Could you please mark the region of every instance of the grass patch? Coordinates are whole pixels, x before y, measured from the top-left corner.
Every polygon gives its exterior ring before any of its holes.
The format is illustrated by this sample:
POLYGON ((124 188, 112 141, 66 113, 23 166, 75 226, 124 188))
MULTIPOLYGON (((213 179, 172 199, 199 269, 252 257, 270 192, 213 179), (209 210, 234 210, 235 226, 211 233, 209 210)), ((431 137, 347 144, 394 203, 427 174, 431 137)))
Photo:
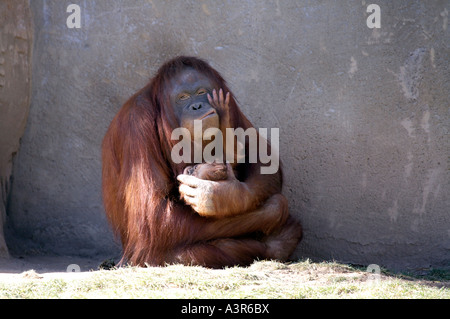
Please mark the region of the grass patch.
POLYGON ((177 265, 144 268, 128 267, 74 274, 21 274, 7 280, 0 280, 0 298, 183 298, 240 298, 269 298, 415 298, 450 298, 450 285, 449 272, 438 270, 430 273, 429 277, 415 277, 403 274, 391 274, 385 271, 375 279, 362 269, 348 265, 328 262, 316 263, 308 260, 289 264, 270 261, 259 261, 246 268, 236 267, 217 270, 177 265))

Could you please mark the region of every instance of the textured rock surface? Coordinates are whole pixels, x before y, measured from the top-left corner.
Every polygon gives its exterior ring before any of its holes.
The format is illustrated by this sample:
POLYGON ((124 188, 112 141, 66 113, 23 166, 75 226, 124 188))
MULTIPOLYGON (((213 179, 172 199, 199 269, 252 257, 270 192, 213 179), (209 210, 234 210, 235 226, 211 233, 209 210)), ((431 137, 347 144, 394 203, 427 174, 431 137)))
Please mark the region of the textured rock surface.
POLYGON ((179 54, 196 55, 206 59, 226 77, 244 112, 257 127, 280 127, 280 150, 284 165, 285 181, 284 193, 289 199, 291 212, 304 223, 305 236, 296 253, 296 257, 311 257, 399 268, 449 265, 450 261, 449 95, 450 87, 448 11, 448 1, 377 1, 381 8, 381 29, 368 29, 365 1, 228 1, 73 1, 80 4, 82 21, 81 29, 67 29, 66 2, 33 0, 31 4, 34 28, 33 79, 30 115, 14 171, 14 183, 8 211, 8 243, 14 252, 36 251, 52 253, 89 255, 114 253, 118 250, 103 214, 101 199, 101 180, 100 143, 109 123, 124 101, 147 82, 162 62, 179 54))
POLYGON ((19 142, 24 132, 29 110, 29 103, 31 84, 31 58, 32 38, 31 13, 27 1, 18 1, 9 0, 0 2, 0 257, 9 256, 3 234, 3 225, 6 215, 6 207, 11 188, 11 176, 13 165, 13 159, 19 148, 19 142))

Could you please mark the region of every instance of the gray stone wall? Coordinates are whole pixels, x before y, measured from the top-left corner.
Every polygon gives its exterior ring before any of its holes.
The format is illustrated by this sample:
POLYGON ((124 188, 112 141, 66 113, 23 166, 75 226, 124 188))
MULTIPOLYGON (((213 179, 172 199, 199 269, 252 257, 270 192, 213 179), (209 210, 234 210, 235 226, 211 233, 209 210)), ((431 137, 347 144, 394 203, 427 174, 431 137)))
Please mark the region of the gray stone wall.
POLYGON ((34 0, 30 2, 34 28, 31 105, 27 126, 14 167, 14 180, 7 217, 7 241, 12 251, 89 255, 117 253, 118 249, 102 212, 100 142, 111 120, 126 99, 145 84, 165 60, 181 54, 196 55, 209 61, 228 81, 244 112, 256 127, 280 127, 280 151, 284 166, 284 194, 288 197, 292 214, 303 222, 305 235, 294 256, 403 268, 450 265, 450 193, 449 148, 450 39, 448 21, 449 1, 375 1, 381 7, 381 28, 369 28, 366 23, 368 1, 118 1, 51 1, 34 0), (72 3, 79 4, 81 9, 81 28, 68 29, 66 7, 72 3))

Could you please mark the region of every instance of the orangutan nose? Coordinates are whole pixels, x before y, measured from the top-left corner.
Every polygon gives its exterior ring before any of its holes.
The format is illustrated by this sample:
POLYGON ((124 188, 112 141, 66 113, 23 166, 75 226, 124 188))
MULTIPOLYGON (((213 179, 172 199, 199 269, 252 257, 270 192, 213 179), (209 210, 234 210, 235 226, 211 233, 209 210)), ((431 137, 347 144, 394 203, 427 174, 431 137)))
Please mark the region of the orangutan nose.
POLYGON ((190 106, 191 109, 194 110, 198 110, 202 108, 203 105, 200 101, 199 103, 195 103, 190 106))

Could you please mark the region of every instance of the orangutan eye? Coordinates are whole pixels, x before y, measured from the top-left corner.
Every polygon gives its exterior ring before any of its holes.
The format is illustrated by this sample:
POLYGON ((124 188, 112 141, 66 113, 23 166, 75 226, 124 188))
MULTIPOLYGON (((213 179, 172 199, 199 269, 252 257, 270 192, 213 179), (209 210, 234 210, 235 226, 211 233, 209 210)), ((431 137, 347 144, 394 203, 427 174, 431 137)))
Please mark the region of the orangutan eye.
POLYGON ((189 94, 183 93, 184 94, 180 94, 178 98, 180 100, 186 100, 190 98, 189 94))
POLYGON ((197 91, 197 95, 203 95, 207 93, 207 90, 205 89, 200 89, 197 91))

